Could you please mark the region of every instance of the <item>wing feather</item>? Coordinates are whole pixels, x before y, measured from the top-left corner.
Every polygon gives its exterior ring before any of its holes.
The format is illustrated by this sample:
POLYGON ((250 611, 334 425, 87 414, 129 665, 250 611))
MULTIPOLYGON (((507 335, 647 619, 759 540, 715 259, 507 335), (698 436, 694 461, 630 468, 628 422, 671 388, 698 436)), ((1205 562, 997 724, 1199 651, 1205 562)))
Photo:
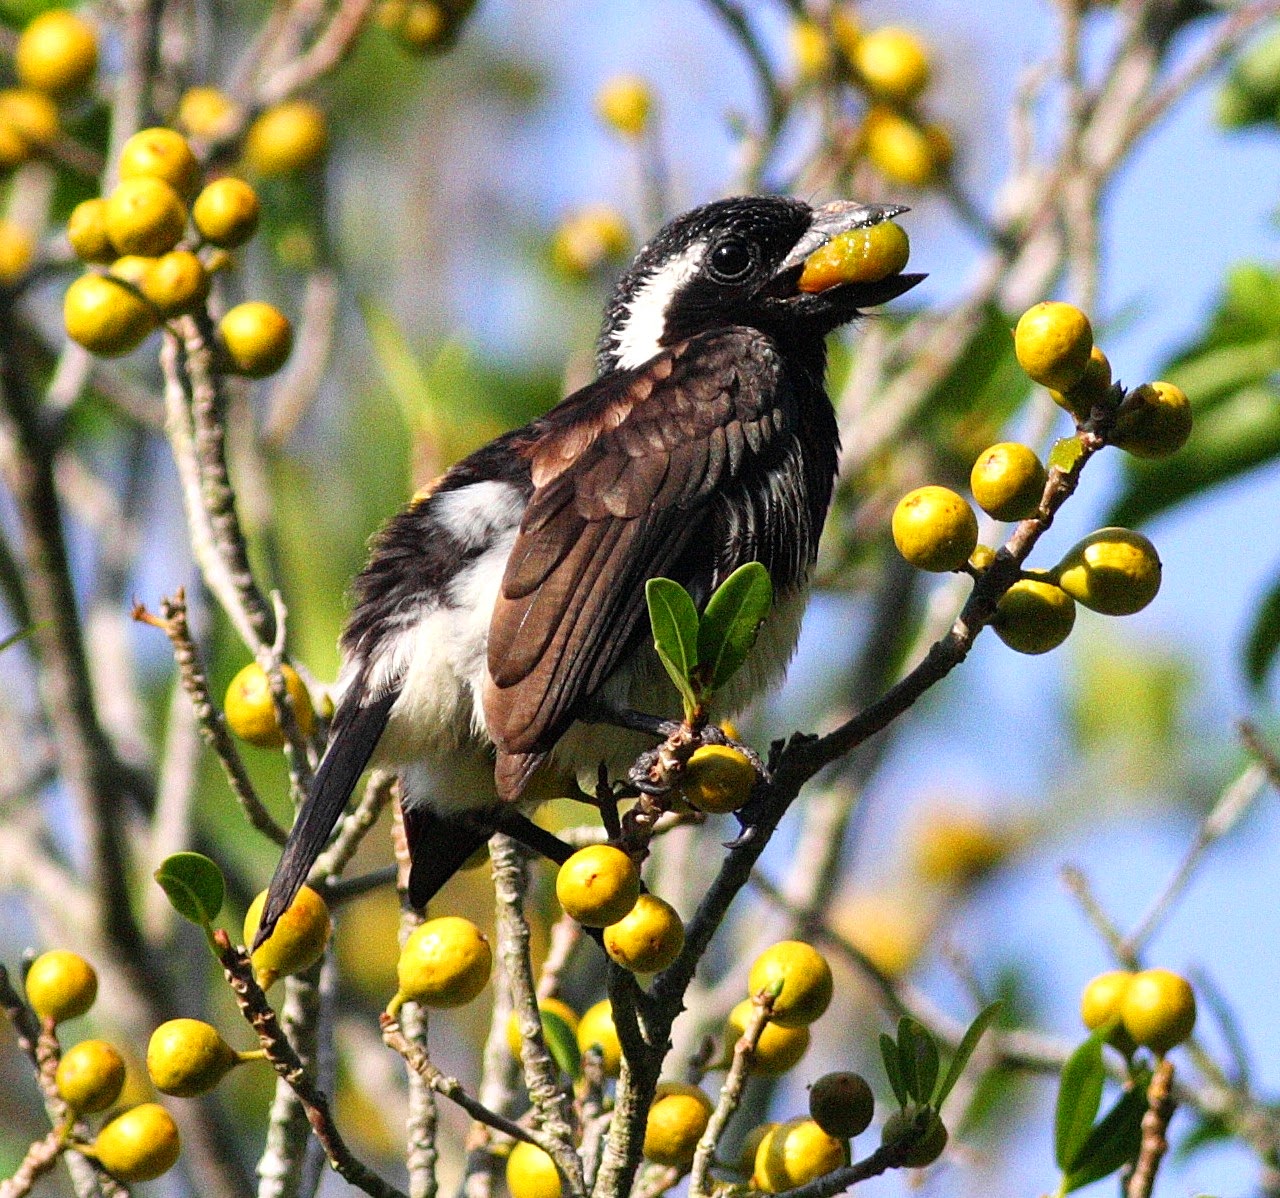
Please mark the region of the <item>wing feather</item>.
MULTIPOLYGON (((766 339, 747 329, 708 333, 673 348, 638 370, 606 378, 571 399, 535 425, 521 451, 530 459, 534 490, 509 559, 490 628, 485 718, 500 755, 499 784, 513 798, 527 773, 519 761, 502 767, 502 758, 545 754, 572 720, 575 708, 597 691, 638 636, 645 617, 644 584, 649 578, 675 571, 694 539, 709 534, 713 497, 778 456, 786 424, 780 361, 766 339)), ((709 579, 677 579, 704 592, 709 579)))

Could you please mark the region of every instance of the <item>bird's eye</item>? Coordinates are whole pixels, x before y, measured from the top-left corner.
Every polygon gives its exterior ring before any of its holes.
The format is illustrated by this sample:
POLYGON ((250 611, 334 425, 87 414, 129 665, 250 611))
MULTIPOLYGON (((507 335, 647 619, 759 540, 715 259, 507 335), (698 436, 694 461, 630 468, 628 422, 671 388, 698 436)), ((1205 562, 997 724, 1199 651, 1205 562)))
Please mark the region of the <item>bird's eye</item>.
POLYGON ((709 268, 713 277, 722 282, 737 282, 747 275, 754 265, 754 257, 750 244, 738 238, 729 238, 718 243, 712 250, 709 257, 709 268))

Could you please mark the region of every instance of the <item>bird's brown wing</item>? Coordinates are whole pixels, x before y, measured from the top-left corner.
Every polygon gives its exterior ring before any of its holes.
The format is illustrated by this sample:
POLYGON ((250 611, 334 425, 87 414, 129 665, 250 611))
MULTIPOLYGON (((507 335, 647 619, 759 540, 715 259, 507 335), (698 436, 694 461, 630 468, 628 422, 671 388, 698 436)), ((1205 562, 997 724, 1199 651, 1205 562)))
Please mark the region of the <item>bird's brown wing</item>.
POLYGON ((514 798, 573 717, 575 705, 594 693, 618 664, 645 613, 645 581, 670 571, 704 526, 712 495, 761 466, 784 427, 783 409, 778 402, 780 366, 764 338, 742 329, 704 335, 671 349, 637 371, 593 385, 540 422, 521 451, 530 461, 534 490, 512 550, 490 626, 485 717, 498 749, 497 785, 503 798, 514 798))

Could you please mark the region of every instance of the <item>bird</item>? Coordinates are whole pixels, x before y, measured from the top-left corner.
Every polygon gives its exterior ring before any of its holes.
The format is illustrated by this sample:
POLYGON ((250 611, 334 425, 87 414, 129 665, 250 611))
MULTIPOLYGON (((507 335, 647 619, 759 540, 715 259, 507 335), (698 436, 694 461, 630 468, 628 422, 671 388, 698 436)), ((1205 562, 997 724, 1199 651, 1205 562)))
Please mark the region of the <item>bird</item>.
MULTIPOLYGON (((409 900, 421 908, 497 827, 507 826, 557 771, 625 768, 645 745, 642 736, 610 723, 610 713, 675 714, 680 702, 652 647, 645 598, 646 581, 663 575, 682 584, 700 610, 719 584, 743 563, 760 561, 771 575, 775 602, 747 664, 716 699, 726 717, 780 679, 793 652, 837 472, 840 436, 825 386, 826 336, 871 308, 900 296, 925 277, 914 273, 802 291, 798 282, 806 259, 836 236, 898 216, 905 207, 838 200, 818 206, 783 196, 741 196, 703 204, 670 221, 639 252, 617 282, 596 348, 596 379, 529 424, 504 434, 459 462, 385 524, 353 586, 329 740, 271 881, 256 944, 261 944, 297 895, 368 765, 396 769, 410 855, 409 900)), ((555 857, 560 842, 524 819, 519 826, 533 847, 555 857)))

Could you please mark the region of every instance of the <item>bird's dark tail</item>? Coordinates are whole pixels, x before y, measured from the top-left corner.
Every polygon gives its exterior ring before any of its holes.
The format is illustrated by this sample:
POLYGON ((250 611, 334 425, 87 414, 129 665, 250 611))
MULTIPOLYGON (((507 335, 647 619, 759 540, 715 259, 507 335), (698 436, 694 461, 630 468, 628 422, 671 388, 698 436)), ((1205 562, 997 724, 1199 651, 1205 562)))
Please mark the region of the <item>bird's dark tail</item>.
POLYGON ((256 949, 272 932, 281 915, 289 908, 327 842, 385 727, 390 709, 399 693, 392 692, 369 705, 356 708, 349 715, 340 708, 328 747, 314 777, 310 791, 290 832, 269 887, 259 929, 252 949, 256 949))

